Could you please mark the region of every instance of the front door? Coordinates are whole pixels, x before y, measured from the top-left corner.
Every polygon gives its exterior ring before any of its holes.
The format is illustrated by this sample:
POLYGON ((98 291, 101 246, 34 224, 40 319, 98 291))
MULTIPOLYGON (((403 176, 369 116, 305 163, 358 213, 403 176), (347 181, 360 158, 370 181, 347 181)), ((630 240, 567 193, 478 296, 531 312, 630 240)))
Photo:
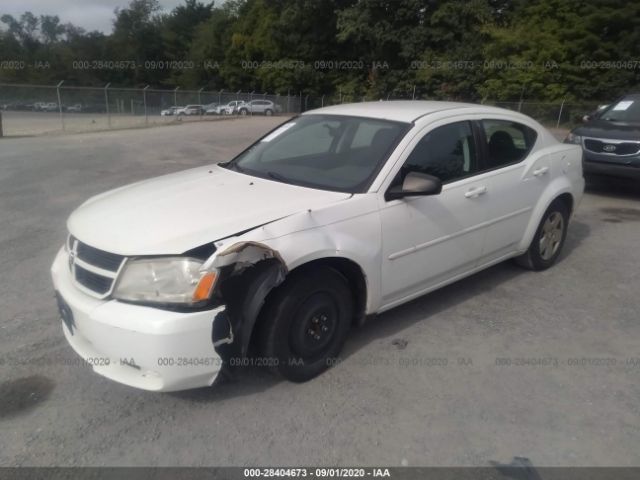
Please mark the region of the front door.
POLYGON ((467 120, 427 128, 417 136, 391 185, 401 183, 405 175, 412 171, 424 173, 440 178, 444 185, 441 193, 433 196, 413 197, 388 201, 381 198, 380 210, 383 242, 382 277, 382 298, 383 308, 393 306, 409 298, 414 297, 472 269, 482 252, 485 231, 487 184, 476 176, 479 169, 479 157, 471 123, 467 120))

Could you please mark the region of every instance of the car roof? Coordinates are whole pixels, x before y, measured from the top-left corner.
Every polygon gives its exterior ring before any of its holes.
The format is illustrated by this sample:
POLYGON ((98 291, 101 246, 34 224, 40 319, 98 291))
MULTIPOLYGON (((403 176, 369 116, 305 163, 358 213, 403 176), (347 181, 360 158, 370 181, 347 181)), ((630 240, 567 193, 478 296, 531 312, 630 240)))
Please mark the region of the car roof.
POLYGON ((302 115, 313 114, 327 114, 376 118, 410 123, 425 115, 447 110, 462 109, 468 109, 470 113, 485 113, 489 114, 506 113, 513 115, 519 115, 514 111, 484 105, 458 102, 410 100, 395 100, 393 101, 363 102, 330 106, 306 112, 302 115))

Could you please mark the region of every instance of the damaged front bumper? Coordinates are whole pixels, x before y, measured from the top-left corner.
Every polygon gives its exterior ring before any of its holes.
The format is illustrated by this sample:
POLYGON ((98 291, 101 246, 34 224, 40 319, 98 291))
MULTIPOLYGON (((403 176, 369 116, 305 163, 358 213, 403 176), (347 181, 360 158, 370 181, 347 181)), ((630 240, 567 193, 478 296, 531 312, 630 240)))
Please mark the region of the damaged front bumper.
MULTIPOLYGON (((119 302, 115 300, 101 300, 86 295, 75 287, 69 270, 66 252, 62 248, 54 261, 51 271, 61 313, 64 335, 74 350, 99 374, 112 380, 137 388, 154 391, 175 391, 212 385, 225 363, 215 349, 213 336, 215 319, 224 319, 224 305, 206 311, 178 312, 119 302)), ((228 325, 217 325, 217 330, 228 331, 228 325)), ((218 340, 216 344, 225 342, 218 340)))

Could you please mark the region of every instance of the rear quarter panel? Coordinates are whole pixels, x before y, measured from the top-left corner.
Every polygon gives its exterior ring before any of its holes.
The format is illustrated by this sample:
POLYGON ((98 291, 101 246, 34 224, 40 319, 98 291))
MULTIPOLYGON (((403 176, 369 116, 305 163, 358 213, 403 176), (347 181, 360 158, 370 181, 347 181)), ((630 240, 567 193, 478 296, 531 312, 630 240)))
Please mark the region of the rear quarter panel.
POLYGON ((571 195, 573 199, 572 214, 576 210, 582 198, 585 184, 582 169, 582 148, 577 145, 550 142, 542 151, 543 157, 548 159, 551 179, 534 207, 526 230, 518 249, 523 252, 527 250, 531 242, 543 215, 553 201, 561 195, 567 193, 571 195))

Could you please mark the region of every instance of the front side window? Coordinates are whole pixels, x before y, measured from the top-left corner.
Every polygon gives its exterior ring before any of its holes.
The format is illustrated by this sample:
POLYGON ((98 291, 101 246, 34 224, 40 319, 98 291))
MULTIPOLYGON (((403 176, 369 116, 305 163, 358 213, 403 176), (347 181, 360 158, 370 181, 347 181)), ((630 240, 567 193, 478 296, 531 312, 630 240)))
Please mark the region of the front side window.
POLYGON ((501 120, 484 120, 481 122, 485 135, 487 158, 487 168, 491 169, 519 162, 525 158, 533 147, 537 136, 536 132, 531 128, 516 122, 501 120))
POLYGON ((409 128, 410 124, 369 118, 337 115, 303 115, 279 127, 227 164, 227 167, 245 173, 288 183, 329 190, 357 193, 365 192, 387 157, 409 128))
POLYGON ((407 159, 400 172, 400 177, 397 181, 402 181, 408 172, 417 172, 431 175, 440 179, 443 183, 466 177, 478 171, 477 156, 471 124, 467 121, 454 123, 436 128, 425 135, 416 146, 407 159))

